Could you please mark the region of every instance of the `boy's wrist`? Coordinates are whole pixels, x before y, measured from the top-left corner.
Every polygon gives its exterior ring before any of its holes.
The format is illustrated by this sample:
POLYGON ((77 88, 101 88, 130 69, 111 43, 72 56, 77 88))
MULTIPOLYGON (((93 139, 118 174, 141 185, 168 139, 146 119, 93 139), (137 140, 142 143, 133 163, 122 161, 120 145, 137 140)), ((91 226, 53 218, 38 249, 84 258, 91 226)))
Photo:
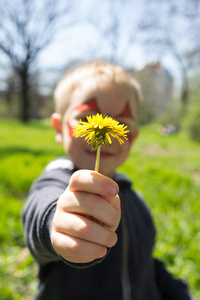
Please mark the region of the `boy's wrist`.
POLYGON ((107 252, 105 256, 101 258, 93 260, 93 261, 86 263, 77 263, 71 262, 67 260, 57 253, 58 257, 66 264, 71 267, 76 268, 83 269, 91 267, 99 263, 100 263, 107 257, 111 250, 111 248, 107 248, 107 252))

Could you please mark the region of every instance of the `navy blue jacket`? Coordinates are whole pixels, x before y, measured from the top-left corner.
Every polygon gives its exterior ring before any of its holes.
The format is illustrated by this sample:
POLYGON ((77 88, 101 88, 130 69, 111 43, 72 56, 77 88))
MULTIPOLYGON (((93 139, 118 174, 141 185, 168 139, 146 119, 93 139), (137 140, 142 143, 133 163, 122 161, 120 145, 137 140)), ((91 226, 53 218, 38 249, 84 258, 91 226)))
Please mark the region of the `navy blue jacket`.
POLYGON ((181 280, 175 280, 166 270, 164 264, 160 261, 152 257, 152 251, 155 240, 155 230, 149 210, 142 199, 136 192, 131 189, 131 183, 125 176, 118 174, 115 175, 115 181, 119 184, 122 213, 122 217, 119 226, 117 230, 118 242, 112 249, 108 249, 108 253, 103 259, 99 259, 89 264, 79 264, 71 263, 65 260, 56 253, 51 244, 50 235, 53 216, 55 212, 57 200, 67 187, 71 175, 75 170, 73 164, 67 158, 62 158, 54 161, 49 164, 40 178, 34 182, 31 188, 28 199, 23 210, 23 218, 25 238, 28 247, 39 265, 39 288, 36 300, 129 300, 190 300, 186 283, 181 280))

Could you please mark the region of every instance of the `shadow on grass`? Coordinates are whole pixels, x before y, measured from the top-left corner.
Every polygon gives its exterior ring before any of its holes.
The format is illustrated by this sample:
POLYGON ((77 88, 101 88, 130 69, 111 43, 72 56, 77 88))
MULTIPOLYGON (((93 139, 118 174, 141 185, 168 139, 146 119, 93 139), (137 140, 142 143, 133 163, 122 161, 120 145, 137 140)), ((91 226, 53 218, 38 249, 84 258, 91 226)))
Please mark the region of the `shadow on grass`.
POLYGON ((44 150, 38 149, 34 149, 29 147, 19 146, 11 146, 7 147, 7 146, 5 147, 0 147, 0 154, 1 158, 4 157, 17 154, 31 154, 35 156, 38 155, 61 155, 62 153, 57 152, 53 150, 45 149, 44 150))

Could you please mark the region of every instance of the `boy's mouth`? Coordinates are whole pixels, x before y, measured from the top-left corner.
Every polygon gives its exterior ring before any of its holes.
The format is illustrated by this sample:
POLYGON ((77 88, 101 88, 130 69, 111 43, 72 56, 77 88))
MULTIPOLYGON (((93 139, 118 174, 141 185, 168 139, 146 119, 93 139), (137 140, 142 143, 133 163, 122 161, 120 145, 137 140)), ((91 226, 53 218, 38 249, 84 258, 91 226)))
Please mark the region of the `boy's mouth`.
MULTIPOLYGON (((106 151, 101 151, 100 156, 100 158, 105 158, 113 156, 113 154, 106 151)), ((86 150, 87 153, 92 156, 96 157, 96 153, 97 151, 96 150, 92 151, 90 150, 86 150)))

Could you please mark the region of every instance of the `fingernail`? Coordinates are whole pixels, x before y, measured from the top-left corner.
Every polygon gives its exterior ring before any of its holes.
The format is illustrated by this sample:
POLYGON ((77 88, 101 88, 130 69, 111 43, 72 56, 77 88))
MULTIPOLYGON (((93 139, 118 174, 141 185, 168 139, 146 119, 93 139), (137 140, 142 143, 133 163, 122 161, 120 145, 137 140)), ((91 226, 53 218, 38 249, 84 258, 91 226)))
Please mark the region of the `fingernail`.
POLYGON ((117 188, 116 184, 111 184, 109 188, 109 193, 112 195, 116 195, 118 192, 118 186, 117 188))

